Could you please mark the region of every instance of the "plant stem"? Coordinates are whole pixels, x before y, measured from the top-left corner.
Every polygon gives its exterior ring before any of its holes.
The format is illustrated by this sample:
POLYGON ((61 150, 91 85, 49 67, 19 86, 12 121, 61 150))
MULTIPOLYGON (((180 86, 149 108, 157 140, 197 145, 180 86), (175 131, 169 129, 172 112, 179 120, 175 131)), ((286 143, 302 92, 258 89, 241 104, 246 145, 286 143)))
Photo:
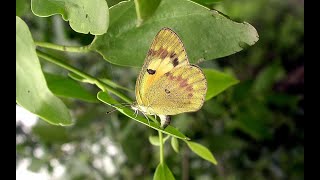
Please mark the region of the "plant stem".
POLYGON ((159 135, 160 149, 160 162, 161 164, 164 163, 164 148, 163 139, 163 135, 161 131, 158 131, 159 135))
POLYGON ((89 50, 89 46, 78 46, 80 47, 72 46, 64 46, 50 43, 46 42, 35 42, 35 45, 41 47, 57 50, 61 51, 72 52, 83 52, 81 53, 88 52, 89 50))
POLYGON ((142 24, 143 20, 141 16, 139 4, 139 1, 138 0, 134 0, 136 12, 137 18, 137 25, 138 27, 142 24))
POLYGON ((77 69, 56 58, 49 55, 38 50, 36 50, 37 55, 45 60, 46 60, 72 72, 88 80, 90 84, 91 83, 94 84, 99 87, 102 91, 108 91, 112 93, 123 100, 128 103, 132 103, 132 101, 126 96, 120 92, 108 85, 109 84, 104 83, 98 79, 77 69))

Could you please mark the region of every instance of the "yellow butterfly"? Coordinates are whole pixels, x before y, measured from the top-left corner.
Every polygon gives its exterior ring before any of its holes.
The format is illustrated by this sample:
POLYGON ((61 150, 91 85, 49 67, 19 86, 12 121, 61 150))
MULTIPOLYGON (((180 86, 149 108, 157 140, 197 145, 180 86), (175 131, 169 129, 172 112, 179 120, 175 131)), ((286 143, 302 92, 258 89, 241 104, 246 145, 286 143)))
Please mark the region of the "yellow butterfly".
POLYGON ((137 80, 135 89, 136 101, 132 106, 136 113, 140 111, 145 115, 154 115, 160 117, 161 128, 165 128, 170 124, 171 118, 169 115, 174 115, 186 112, 193 112, 199 110, 202 106, 204 102, 207 89, 207 81, 201 69, 197 66, 189 64, 188 58, 182 42, 176 33, 169 28, 162 28, 155 37, 147 54, 144 64, 137 80))

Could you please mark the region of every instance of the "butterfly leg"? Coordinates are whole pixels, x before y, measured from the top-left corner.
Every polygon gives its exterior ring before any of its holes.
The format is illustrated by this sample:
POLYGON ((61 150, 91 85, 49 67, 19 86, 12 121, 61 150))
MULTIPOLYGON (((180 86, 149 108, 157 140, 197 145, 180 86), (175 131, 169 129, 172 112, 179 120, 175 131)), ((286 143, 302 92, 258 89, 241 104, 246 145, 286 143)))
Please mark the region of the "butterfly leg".
POLYGON ((149 126, 150 124, 150 123, 149 119, 145 113, 143 113, 143 114, 148 121, 149 126))
POLYGON ((138 110, 135 110, 133 115, 135 115, 135 119, 136 118, 138 114, 138 110))

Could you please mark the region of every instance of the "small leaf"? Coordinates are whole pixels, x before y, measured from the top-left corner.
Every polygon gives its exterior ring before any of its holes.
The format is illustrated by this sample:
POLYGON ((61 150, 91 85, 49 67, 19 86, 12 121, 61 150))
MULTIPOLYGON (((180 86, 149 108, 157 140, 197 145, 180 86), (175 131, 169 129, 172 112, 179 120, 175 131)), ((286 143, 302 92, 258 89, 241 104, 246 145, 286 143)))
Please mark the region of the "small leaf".
POLYGON ((178 153, 179 153, 179 143, 177 139, 178 138, 172 137, 171 138, 171 145, 175 152, 178 153))
POLYGON ((161 1, 162 0, 136 0, 134 1, 135 3, 136 10, 138 21, 138 25, 139 25, 153 14, 156 10, 158 6, 161 1))
POLYGON ((197 143, 190 141, 185 141, 191 150, 196 154, 202 158, 216 165, 217 165, 217 162, 212 153, 204 146, 198 143, 197 143))
POLYGON ((117 4, 110 9, 110 26, 107 33, 100 36, 96 36, 89 48, 96 51, 102 55, 104 59, 114 64, 126 66, 130 66, 141 67, 151 43, 155 36, 161 28, 166 27, 172 28, 181 38, 185 47, 191 64, 195 64, 200 60, 210 60, 230 55, 243 50, 243 44, 252 45, 258 41, 258 34, 255 28, 246 22, 240 23, 231 20, 215 10, 211 10, 193 2, 185 0, 162 0, 153 15, 148 18, 141 26, 137 27, 137 19, 135 5, 133 1, 128 1, 117 4))
POLYGON ((59 125, 72 125, 71 117, 67 108, 60 99, 53 95, 51 91, 48 89, 46 81, 41 69, 40 63, 36 54, 35 47, 31 34, 26 24, 18 17, 16 17, 16 101, 19 105, 23 107, 29 111, 37 115, 48 122, 52 124, 59 125))
POLYGON ((130 109, 126 107, 120 107, 113 105, 115 104, 119 104, 119 102, 118 102, 112 98, 110 96, 108 93, 101 91, 97 94, 98 99, 103 102, 115 108, 120 112, 130 118, 145 125, 169 135, 185 140, 186 140, 190 139, 187 137, 175 128, 174 127, 169 125, 169 126, 164 129, 164 130, 160 128, 159 123, 156 123, 151 120, 148 123, 148 120, 144 117, 137 115, 139 116, 135 117, 133 110, 130 109))
POLYGON ((157 167, 155 172, 153 180, 175 180, 175 179, 172 173, 168 167, 165 163, 159 163, 157 167))
POLYGON ((91 102, 98 102, 97 98, 87 90, 78 83, 75 81, 69 78, 62 76, 53 74, 45 73, 45 77, 49 88, 55 95, 63 97, 79 99, 84 101, 91 102))
MULTIPOLYGON (((149 141, 152 145, 156 146, 160 146, 159 140, 159 136, 149 136, 149 141)), ((163 143, 165 143, 165 141, 171 136, 167 135, 164 139, 163 137, 163 143)))
POLYGON ((227 89, 229 87, 238 83, 239 81, 232 76, 228 74, 223 73, 212 69, 203 69, 203 71, 205 75, 207 80, 207 84, 208 88, 206 96, 206 100, 208 100, 227 89))
POLYGON ((31 6, 32 12, 36 15, 42 17, 47 17, 56 14, 61 14, 63 19, 69 22, 72 29, 77 32, 80 33, 88 34, 89 32, 94 35, 100 35, 106 33, 109 25, 109 9, 106 0, 93 0, 89 1, 85 0, 76 0, 78 1, 70 0, 58 0, 60 1, 52 0, 31 0, 31 6))

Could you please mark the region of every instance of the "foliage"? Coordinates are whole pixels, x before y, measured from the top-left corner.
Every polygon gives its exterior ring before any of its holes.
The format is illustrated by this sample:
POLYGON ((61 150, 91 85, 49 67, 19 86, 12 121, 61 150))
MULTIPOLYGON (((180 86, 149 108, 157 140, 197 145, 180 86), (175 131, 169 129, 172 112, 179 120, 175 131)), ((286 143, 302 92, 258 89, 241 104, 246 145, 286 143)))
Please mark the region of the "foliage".
MULTIPOLYGON (((19 123, 16 130, 17 146, 17 162, 26 159, 30 160, 29 170, 36 171, 44 169, 53 174, 60 164, 65 169, 63 179, 155 179, 163 177, 182 179, 303 179, 304 167, 303 90, 303 32, 303 3, 296 1, 281 2, 265 0, 257 1, 242 0, 238 2, 229 0, 221 1, 194 1, 217 11, 211 11, 187 0, 180 0, 170 4, 168 0, 163 0, 156 7, 140 5, 141 19, 137 20, 137 8, 135 3, 144 1, 121 2, 117 0, 107 0, 111 16, 105 12, 106 26, 104 34, 95 36, 83 34, 72 26, 69 18, 64 15, 65 20, 69 19, 69 23, 63 21, 60 15, 41 18, 32 14, 30 5, 21 0, 17 2, 17 22, 21 28, 15 33, 29 46, 20 46, 17 37, 17 67, 21 67, 17 74, 17 81, 36 89, 43 86, 46 90, 38 93, 50 92, 50 96, 65 104, 54 107, 66 106, 69 110, 73 121, 73 126, 54 126, 45 122, 54 122, 52 118, 45 118, 37 111, 31 111, 47 121, 39 120, 31 130, 19 123), (124 102, 130 103, 134 98, 133 91, 137 75, 153 37, 161 26, 173 26, 186 44, 186 50, 192 63, 198 63, 203 68, 208 80, 208 91, 207 100, 200 111, 175 116, 161 141, 157 132, 150 128, 146 119, 141 116, 131 119, 134 111, 116 104, 117 112, 106 114, 108 110, 115 109, 103 103, 124 102), (18 54, 23 52, 18 47, 31 47, 23 57, 33 62, 29 71, 18 54), (154 23, 162 17, 172 17, 168 22, 154 23), (254 46, 248 47, 257 41, 255 26, 261 38, 254 46), (163 158, 165 162, 161 163, 161 152, 160 145, 163 145, 163 158), (111 64, 134 66, 138 68, 116 66, 111 64), (154 8, 154 13, 149 9, 143 12, 143 7, 154 8), (203 36, 204 32, 211 32, 210 37, 203 36), (235 22, 244 20, 253 24, 235 22), (27 41, 25 34, 33 35, 27 41), (196 16, 190 12, 196 12, 203 15, 196 16), (245 47, 245 51, 230 55, 243 49, 245 47), (21 73, 31 73, 27 77, 21 73), (98 51, 103 57, 96 53, 88 53, 98 51), (215 160, 219 163, 213 166, 215 160), (215 14, 209 17, 208 13, 215 14)), ((23 95, 31 102, 35 102, 41 98, 23 95)), ((17 103, 30 111, 30 105, 21 103, 17 95, 17 103)), ((156 121, 149 121, 158 130, 156 121)), ((36 0, 31 3, 34 12, 36 0)), ((93 21, 88 28, 95 28, 93 21)), ((21 85, 17 92, 25 90, 21 85)), ((64 14, 59 11, 50 14, 64 14)), ((55 104, 48 102, 48 106, 55 104)), ((82 33, 93 32, 89 30, 82 33)))

